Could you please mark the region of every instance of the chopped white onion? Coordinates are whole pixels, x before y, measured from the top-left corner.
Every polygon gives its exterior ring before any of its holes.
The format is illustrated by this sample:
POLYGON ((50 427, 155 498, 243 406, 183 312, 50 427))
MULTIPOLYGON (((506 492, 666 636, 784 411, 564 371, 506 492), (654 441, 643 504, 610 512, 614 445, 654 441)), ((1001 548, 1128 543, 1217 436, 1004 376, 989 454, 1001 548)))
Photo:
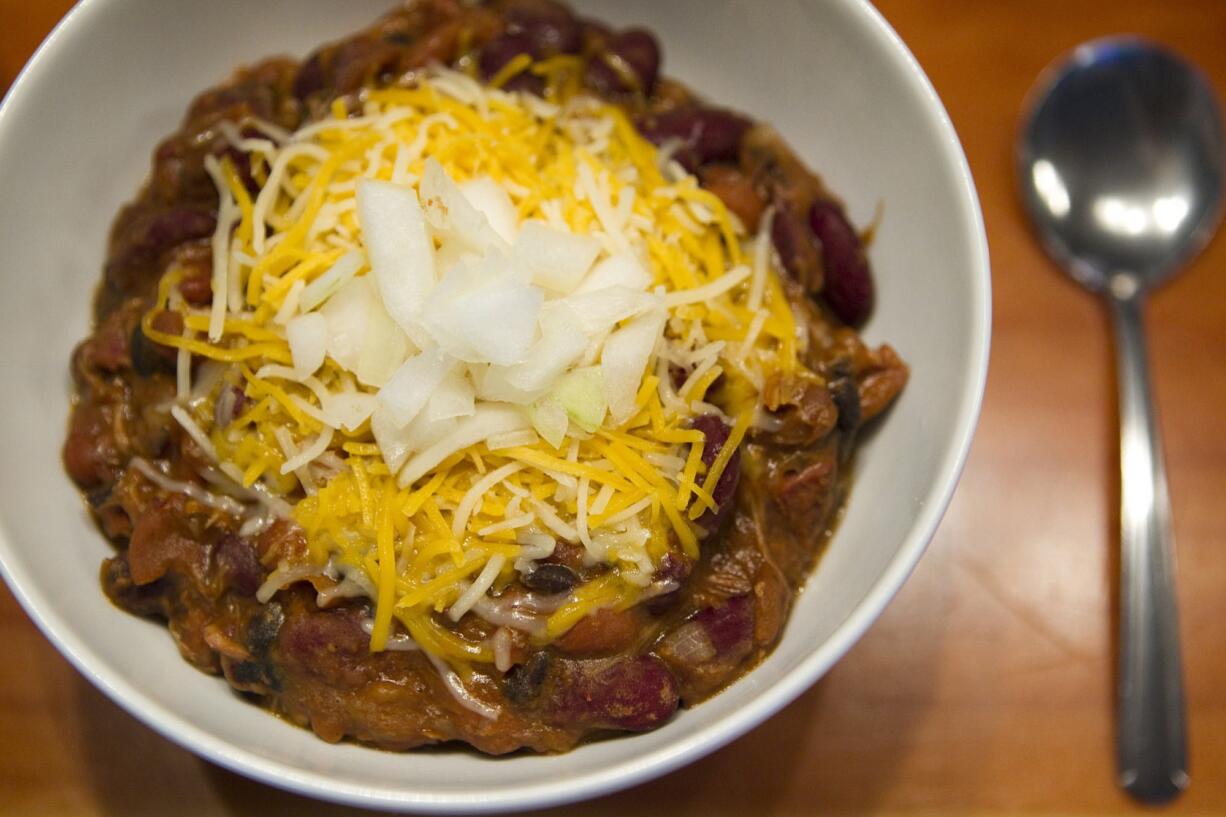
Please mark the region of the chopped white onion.
POLYGON ((487 175, 472 179, 458 186, 469 203, 486 218, 487 222, 502 239, 509 244, 515 242, 519 231, 517 211, 506 190, 487 175))
POLYGON ((292 318, 287 322, 285 330, 293 361, 293 368, 296 376, 301 380, 314 374, 323 363, 326 354, 328 326, 327 319, 320 313, 309 313, 292 318))
MULTIPOLYGON (((550 392, 550 396, 580 428, 589 433, 594 432, 602 423, 608 407, 602 369, 596 366, 575 369, 559 379, 550 392)), ((636 392, 638 383, 634 384, 636 392)))
POLYGON ((419 354, 405 361, 396 371, 378 393, 378 401, 398 426, 403 427, 411 423, 425 406, 436 388, 454 368, 456 362, 438 350, 431 350, 419 354))
POLYGON ((378 404, 376 396, 362 392, 351 392, 347 393, 329 393, 322 407, 324 414, 334 421, 333 426, 350 432, 354 431, 373 414, 378 404))
POLYGON ((621 425, 635 413, 635 398, 650 356, 662 333, 667 315, 664 310, 659 309, 637 317, 615 332, 606 340, 601 357, 601 368, 604 392, 614 424, 621 425))
POLYGON ((525 359, 536 337, 538 315, 544 299, 542 290, 519 281, 512 273, 505 257, 492 251, 477 270, 462 263, 452 268, 428 298, 423 313, 424 325, 443 349, 455 357, 468 362, 512 365, 525 359))
POLYGON ((601 243, 594 238, 552 228, 539 221, 532 220, 524 223, 513 249, 513 255, 531 269, 534 283, 560 293, 568 293, 574 290, 588 273, 601 249, 601 243))
POLYGON ((534 428, 541 438, 555 448, 559 448, 563 444, 569 423, 569 418, 566 410, 558 400, 550 398, 546 398, 535 403, 529 408, 529 414, 534 428))
POLYGON ((475 412, 475 390, 463 370, 453 369, 437 386, 429 398, 423 411, 425 416, 431 421, 470 416, 475 412))
POLYGON ((378 181, 363 179, 357 185, 357 215, 375 278, 387 312, 406 333, 414 334, 418 315, 428 293, 435 283, 434 250, 433 241, 415 191, 409 187, 378 181))
POLYGON ((507 368, 504 373, 506 383, 526 393, 546 389, 581 357, 587 346, 588 338, 582 329, 573 309, 563 302, 556 301, 543 304, 539 320, 541 337, 534 345, 523 362, 507 368))
POLYGON ((622 321, 647 311, 659 302, 654 296, 625 286, 616 285, 588 292, 573 294, 562 300, 573 311, 585 333, 590 337, 596 337, 610 330, 622 321))
POLYGON ((613 255, 601 260, 591 271, 575 290, 576 293, 593 292, 610 287, 619 286, 641 291, 645 290, 652 284, 652 277, 633 254, 626 252, 613 255))
POLYGON ((371 311, 376 304, 376 297, 368 275, 351 280, 337 291, 328 301, 322 311, 328 325, 327 354, 343 367, 352 371, 358 367, 371 311))
POLYGON ((408 434, 406 429, 397 424, 388 411, 380 405, 376 407, 371 416, 371 427, 372 433, 388 468, 394 475, 401 468, 411 452, 407 439, 408 434))
POLYGON ((426 160, 423 175, 419 185, 422 205, 429 223, 437 232, 461 241, 473 250, 480 252, 491 246, 505 251, 509 246, 491 226, 485 216, 473 206, 435 158, 431 157, 426 160))

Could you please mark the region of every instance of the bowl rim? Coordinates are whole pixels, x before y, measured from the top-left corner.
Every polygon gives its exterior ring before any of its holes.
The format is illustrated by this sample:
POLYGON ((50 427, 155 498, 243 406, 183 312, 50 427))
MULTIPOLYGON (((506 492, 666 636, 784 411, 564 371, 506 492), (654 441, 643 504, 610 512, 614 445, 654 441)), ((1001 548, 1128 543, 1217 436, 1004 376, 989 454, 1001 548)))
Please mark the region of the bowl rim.
MULTIPOLYGON (((71 629, 20 568, 4 559, 11 545, 0 528, 0 573, 27 615, 73 667, 116 704, 163 737, 231 771, 278 788, 332 802, 385 810, 410 808, 421 813, 492 813, 562 805, 603 795, 659 777, 720 748, 759 725, 798 697, 836 663, 879 617, 913 569, 932 538, 952 498, 969 454, 986 387, 991 333, 991 288, 988 244, 981 207, 969 166, 952 122, 933 85, 906 44, 869 0, 836 0, 862 18, 866 27, 890 46, 889 57, 923 97, 926 115, 938 128, 943 160, 956 170, 962 226, 975 241, 971 250, 973 315, 970 323, 975 342, 967 351, 970 376, 958 398, 954 442, 937 466, 934 486, 892 560, 867 593, 827 641, 749 703, 724 719, 707 724, 680 740, 629 761, 593 772, 554 781, 455 794, 432 794, 343 782, 310 773, 224 742, 181 715, 160 706, 110 668, 71 629)), ((44 39, 0 101, 0 137, 18 99, 49 59, 58 42, 89 25, 90 15, 113 0, 80 0, 44 39)))

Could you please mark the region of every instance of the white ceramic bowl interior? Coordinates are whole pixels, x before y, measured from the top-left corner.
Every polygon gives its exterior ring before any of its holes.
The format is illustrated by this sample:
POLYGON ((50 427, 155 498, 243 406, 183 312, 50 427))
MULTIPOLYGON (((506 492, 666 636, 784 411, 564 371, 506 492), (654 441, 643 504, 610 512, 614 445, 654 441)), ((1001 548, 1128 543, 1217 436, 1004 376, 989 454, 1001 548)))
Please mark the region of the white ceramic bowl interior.
POLYGON ((83 674, 128 711, 171 739, 230 769, 298 792, 366 806, 440 812, 502 810, 570 801, 631 785, 695 759, 747 731, 796 697, 848 649, 894 595, 937 527, 969 447, 984 383, 989 331, 989 282, 986 243, 973 185, 955 134, 933 89, 900 40, 868 4, 859 0, 584 0, 576 6, 617 24, 648 24, 665 44, 666 70, 711 98, 772 122, 847 201, 855 221, 866 224, 882 202, 886 214, 872 251, 879 289, 879 305, 866 333, 871 342, 892 342, 913 367, 913 380, 885 423, 861 453, 850 505, 836 538, 800 597, 779 647, 762 665, 722 694, 651 733, 588 745, 562 756, 492 760, 462 751, 399 755, 348 745, 329 745, 239 699, 218 679, 202 675, 182 661, 164 628, 114 609, 99 590, 98 566, 110 549, 94 528, 58 460, 69 406, 68 360, 74 344, 87 334, 90 298, 100 274, 109 222, 145 179, 154 145, 175 128, 191 96, 224 78, 236 66, 277 52, 298 55, 360 27, 390 7, 392 0, 211 0, 206 4, 146 0, 84 0, 55 31, 12 89, 0 112, 0 329, 6 419, 0 433, 0 545, 2 571, 31 617, 83 674))

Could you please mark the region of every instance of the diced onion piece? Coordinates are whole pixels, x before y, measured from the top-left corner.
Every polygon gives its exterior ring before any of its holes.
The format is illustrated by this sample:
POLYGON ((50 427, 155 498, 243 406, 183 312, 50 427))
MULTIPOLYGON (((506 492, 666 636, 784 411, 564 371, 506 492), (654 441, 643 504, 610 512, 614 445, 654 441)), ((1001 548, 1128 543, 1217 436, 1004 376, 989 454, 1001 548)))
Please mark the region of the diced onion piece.
POLYGON ((372 433, 388 468, 394 475, 401 468, 411 452, 408 429, 397 424, 388 411, 381 405, 377 405, 370 417, 372 433))
POLYGON ((310 312, 336 294, 353 278, 363 265, 364 260, 360 252, 355 250, 346 254, 339 259, 326 271, 303 288, 298 300, 298 308, 303 313, 310 312))
POLYGON ((482 251, 491 246, 504 250, 509 246, 491 226, 485 216, 473 206, 435 158, 431 157, 426 160, 423 175, 419 185, 423 208, 430 224, 434 229, 460 241, 477 251, 482 251))
POLYGON ((383 387, 403 363, 410 348, 410 340, 377 300, 368 311, 368 321, 356 367, 354 371, 359 381, 366 385, 376 388, 383 387))
POLYGON ((370 311, 375 304, 375 296, 369 277, 363 276, 351 280, 337 291, 328 301, 322 310, 328 325, 327 354, 343 367, 352 371, 358 367, 368 324, 370 311))
POLYGON ((460 420, 456 418, 447 418, 436 420, 431 420, 422 412, 405 430, 405 440, 411 453, 423 450, 443 438, 455 431, 459 424, 460 420))
POLYGON ((362 392, 352 392, 350 393, 333 393, 328 395, 322 406, 324 414, 334 421, 335 426, 351 432, 355 430, 372 415, 378 404, 376 396, 362 392))
POLYGON ((402 488, 410 485, 452 454, 484 440, 488 437, 528 427, 529 423, 525 413, 517 407, 500 404, 484 403, 477 406, 474 415, 460 420, 453 431, 410 458, 399 475, 399 483, 402 488))
POLYGON ((519 237, 513 249, 513 255, 531 269, 534 283, 560 293, 569 293, 577 287, 592 266, 601 249, 601 243, 594 238, 552 228, 538 221, 527 221, 522 226, 519 237))
POLYGON ((408 359, 400 366, 378 393, 378 400, 393 421, 402 428, 414 420, 429 400, 433 392, 454 367, 454 361, 438 350, 430 350, 408 359))
POLYGON ((635 398, 649 359, 662 333, 667 315, 665 310, 657 309, 636 318, 611 334, 604 344, 601 357, 601 370, 603 377, 603 388, 613 422, 619 426, 635 413, 635 398))
POLYGON ((322 364, 326 355, 328 323, 325 317, 318 313, 310 313, 291 318, 286 325, 286 335, 292 356, 295 375, 301 380, 313 374, 322 364))
POLYGON ((435 267, 440 277, 445 276, 456 265, 462 263, 472 266, 480 263, 481 257, 473 253, 471 249, 461 242, 457 241, 444 241, 435 252, 435 267))
POLYGON ((511 403, 526 406, 544 395, 547 387, 531 390, 525 390, 512 385, 507 379, 507 373, 511 367, 496 366, 472 367, 473 382, 477 387, 477 396, 482 400, 511 403))
POLYGON ((518 230, 518 213, 506 190, 488 176, 480 176, 458 186, 469 203, 486 218, 487 222, 502 239, 509 244, 516 241, 518 230))
POLYGON ((436 279, 433 241, 415 191, 411 188, 386 182, 364 179, 357 186, 357 215, 373 271, 384 306, 391 317, 405 332, 413 336, 421 308, 436 279))
POLYGON ((566 410, 558 400, 551 398, 545 398, 534 403, 529 409, 529 415, 533 426, 539 435, 554 448, 560 448, 564 440, 569 424, 569 418, 566 410))
MULTIPOLYGON (((591 433, 600 427, 608 407, 601 367, 592 366, 573 370, 560 379, 550 392, 550 397, 561 406, 569 418, 585 431, 591 433)), ((638 385, 636 380, 635 391, 638 385)), ((632 406, 634 394, 631 399, 632 406)))
POLYGON ((440 346, 451 355, 470 363, 491 363, 499 365, 513 365, 525 359, 535 339, 538 315, 545 296, 541 290, 518 281, 512 276, 491 274, 490 268, 497 268, 500 258, 498 253, 490 253, 478 272, 461 265, 450 271, 428 299, 424 313, 426 326, 440 346))
POLYGON ((586 349, 588 340, 573 310, 562 301, 546 302, 541 309, 539 321, 541 336, 523 362, 505 369, 505 378, 510 385, 526 392, 548 388, 560 376, 577 361, 586 349))
POLYGON ((651 309, 657 302, 654 297, 646 293, 623 286, 617 285, 589 292, 574 294, 562 300, 574 311, 584 332, 590 337, 598 336, 610 330, 622 321, 651 309))
POLYGON ((459 369, 453 369, 438 385, 428 400, 424 409, 424 415, 431 421, 470 416, 475 412, 475 394, 474 389, 464 372, 459 369))
POLYGON ((645 290, 652 284, 652 277, 634 255, 627 253, 618 253, 600 261, 596 265, 575 290, 576 293, 593 292, 610 287, 619 286, 641 291, 645 290))

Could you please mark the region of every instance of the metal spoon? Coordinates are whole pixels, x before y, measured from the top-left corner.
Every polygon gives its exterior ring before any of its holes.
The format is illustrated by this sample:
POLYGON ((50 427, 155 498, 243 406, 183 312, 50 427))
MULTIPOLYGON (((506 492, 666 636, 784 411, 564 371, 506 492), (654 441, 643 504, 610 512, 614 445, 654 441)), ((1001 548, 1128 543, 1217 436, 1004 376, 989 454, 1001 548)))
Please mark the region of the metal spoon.
POLYGON ((1025 203, 1048 253, 1081 284, 1105 299, 1112 312, 1117 352, 1121 438, 1121 552, 1117 751, 1119 784, 1140 801, 1159 803, 1176 797, 1188 784, 1183 688, 1174 589, 1170 508, 1158 426, 1152 410, 1142 317, 1144 293, 1170 276, 1203 247, 1216 228, 1223 198, 1223 127, 1215 95, 1202 75, 1168 50, 1133 38, 1111 38, 1084 44, 1040 78, 1031 115, 1021 134, 1017 164, 1025 203))

